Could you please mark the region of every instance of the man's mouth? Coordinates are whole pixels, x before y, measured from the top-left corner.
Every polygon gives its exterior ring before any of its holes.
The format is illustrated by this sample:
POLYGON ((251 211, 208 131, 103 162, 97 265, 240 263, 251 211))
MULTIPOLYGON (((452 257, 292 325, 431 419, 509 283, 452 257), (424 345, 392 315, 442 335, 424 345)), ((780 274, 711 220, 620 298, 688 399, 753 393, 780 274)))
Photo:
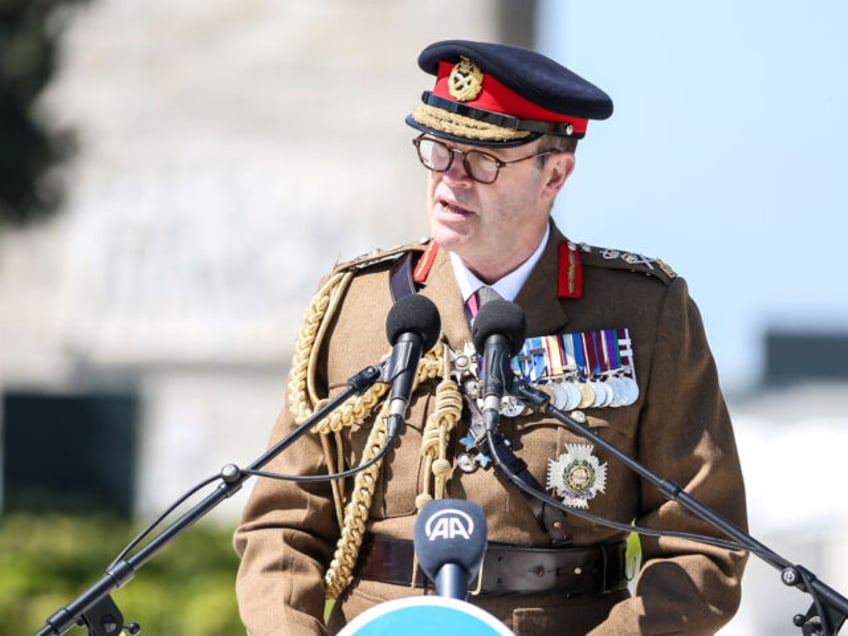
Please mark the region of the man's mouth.
POLYGON ((473 215, 473 211, 468 208, 464 207, 456 202, 445 198, 438 198, 437 203, 442 212, 450 214, 454 214, 462 216, 473 215))

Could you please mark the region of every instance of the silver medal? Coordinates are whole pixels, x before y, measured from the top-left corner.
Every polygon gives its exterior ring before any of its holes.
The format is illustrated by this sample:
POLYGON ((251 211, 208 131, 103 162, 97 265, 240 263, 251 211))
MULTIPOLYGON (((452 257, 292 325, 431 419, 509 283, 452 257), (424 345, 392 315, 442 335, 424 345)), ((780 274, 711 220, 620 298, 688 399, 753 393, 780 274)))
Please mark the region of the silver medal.
POLYGON ((510 395, 504 395, 501 401, 501 414, 506 417, 519 417, 524 411, 526 405, 517 398, 510 395))

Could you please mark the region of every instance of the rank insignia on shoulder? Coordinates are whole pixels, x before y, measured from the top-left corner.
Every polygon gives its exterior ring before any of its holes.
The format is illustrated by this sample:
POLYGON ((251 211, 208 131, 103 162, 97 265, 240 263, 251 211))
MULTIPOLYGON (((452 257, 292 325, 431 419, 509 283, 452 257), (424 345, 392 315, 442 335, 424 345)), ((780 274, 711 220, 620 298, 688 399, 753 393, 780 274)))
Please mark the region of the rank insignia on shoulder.
POLYGON ((393 262, 403 255, 410 252, 424 252, 427 247, 427 242, 423 240, 418 243, 412 243, 398 246, 388 249, 375 248, 369 252, 347 261, 337 262, 333 269, 333 273, 354 270, 360 270, 384 263, 393 262))
POLYGON ((548 459, 547 487, 561 497, 566 505, 577 508, 588 508, 590 501, 596 497, 598 493, 605 493, 607 474, 607 463, 601 464, 598 458, 592 453, 594 446, 587 444, 566 444, 566 453, 561 454, 557 460, 548 459))
POLYGON ((675 278, 679 275, 675 271, 662 260, 657 258, 653 260, 659 268, 670 278, 675 278))
POLYGON ((636 253, 617 249, 592 246, 581 242, 578 246, 580 251, 588 263, 635 272, 641 272, 659 279, 668 283, 679 275, 661 259, 649 257, 636 253))

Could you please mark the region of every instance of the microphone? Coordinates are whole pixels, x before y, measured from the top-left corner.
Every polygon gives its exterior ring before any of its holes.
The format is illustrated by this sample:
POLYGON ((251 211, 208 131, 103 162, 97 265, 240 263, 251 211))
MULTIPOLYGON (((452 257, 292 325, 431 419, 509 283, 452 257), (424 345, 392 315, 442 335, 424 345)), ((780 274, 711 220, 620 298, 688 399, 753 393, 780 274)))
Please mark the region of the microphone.
POLYGON ((415 524, 414 547, 420 566, 429 579, 434 582, 439 596, 462 600, 466 600, 468 584, 477 576, 485 553, 487 538, 486 518, 481 506, 471 500, 439 499, 430 501, 422 507, 415 524))
POLYGON ((391 384, 390 409, 387 424, 390 440, 401 430, 410 398, 419 360, 424 352, 429 351, 435 344, 441 329, 440 316, 434 303, 426 297, 416 293, 401 298, 394 303, 387 316, 386 329, 387 337, 393 348, 388 365, 384 369, 383 381, 391 384))
POLYGON ((511 366, 511 360, 522 348, 526 334, 526 321, 524 313, 517 304, 501 299, 494 299, 482 306, 474 321, 472 329, 472 338, 476 350, 483 355, 484 364, 483 385, 484 383, 482 416, 488 430, 494 430, 499 420, 501 400, 506 390, 511 387, 514 376, 511 366))

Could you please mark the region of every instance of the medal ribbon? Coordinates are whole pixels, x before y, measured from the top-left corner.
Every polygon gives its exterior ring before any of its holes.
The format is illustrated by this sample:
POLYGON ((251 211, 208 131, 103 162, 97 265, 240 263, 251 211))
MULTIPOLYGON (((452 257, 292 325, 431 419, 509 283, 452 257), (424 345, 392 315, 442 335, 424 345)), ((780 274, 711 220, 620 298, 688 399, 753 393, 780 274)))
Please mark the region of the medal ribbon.
MULTIPOLYGON (((512 371, 526 382, 546 383, 553 378, 562 379, 569 375, 568 381, 588 381, 613 375, 617 377, 626 376, 635 380, 632 345, 629 329, 619 328, 527 338, 518 354, 511 361, 512 371)), ((482 362, 477 367, 482 370, 482 362)))

